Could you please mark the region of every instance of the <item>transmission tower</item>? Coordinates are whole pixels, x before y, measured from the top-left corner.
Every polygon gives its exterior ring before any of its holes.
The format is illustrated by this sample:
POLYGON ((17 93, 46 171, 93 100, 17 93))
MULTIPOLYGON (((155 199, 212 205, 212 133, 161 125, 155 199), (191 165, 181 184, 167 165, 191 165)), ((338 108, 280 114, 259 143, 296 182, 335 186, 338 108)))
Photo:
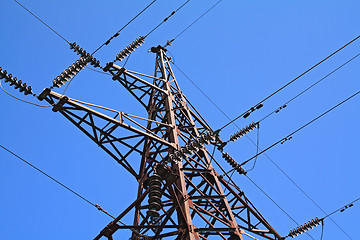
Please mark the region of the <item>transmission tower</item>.
POLYGON ((227 181, 215 171, 211 163, 211 158, 206 149, 206 145, 213 144, 221 148, 222 142, 198 112, 189 102, 181 91, 171 68, 171 58, 167 56, 165 48, 158 46, 151 49, 156 56, 154 77, 128 70, 109 62, 104 70, 112 75, 112 79, 117 81, 131 93, 147 111, 148 117, 144 118, 99 106, 82 102, 57 93, 46 88, 38 98, 53 104, 53 111, 59 112, 83 132, 130 173, 138 182, 137 198, 96 236, 94 240, 103 238, 114 239, 116 231, 130 229, 131 239, 217 239, 242 240, 245 235, 251 236, 256 235, 266 239, 283 239, 270 225, 250 201, 239 187, 227 181), (133 223, 129 225, 120 224, 121 219, 128 215, 133 216, 133 223))

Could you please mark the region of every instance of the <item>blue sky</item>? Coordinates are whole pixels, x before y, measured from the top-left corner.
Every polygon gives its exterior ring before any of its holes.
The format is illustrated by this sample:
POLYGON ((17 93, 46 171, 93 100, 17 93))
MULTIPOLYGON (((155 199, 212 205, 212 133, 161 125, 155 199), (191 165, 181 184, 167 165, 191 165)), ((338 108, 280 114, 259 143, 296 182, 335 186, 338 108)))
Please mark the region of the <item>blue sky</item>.
MULTIPOLYGON (((237 116, 346 43, 360 34, 358 27, 360 2, 353 0, 236 1, 223 0, 216 8, 177 39, 169 50, 177 65, 230 117, 237 116)), ((0 93, 1 116, 0 121, 0 144, 15 152, 115 216, 123 211, 136 197, 137 184, 127 172, 66 119, 49 108, 40 108, 17 101, 4 93, 0 93)), ((358 155, 360 127, 359 97, 356 97, 298 133, 290 140, 269 150, 266 154, 327 212, 331 212, 359 197, 358 155)), ((91 239, 112 220, 108 217, 21 162, 5 151, 0 150, 0 206, 0 234, 3 239, 91 239)), ((78 58, 70 49, 67 44, 13 1, 5 0, 0 3, 1 13, 0 66, 30 85, 37 94, 50 85, 53 79, 78 58)), ((149 1, 93 1, 47 1, 33 0, 24 4, 69 41, 76 42, 91 53, 149 3, 149 1)), ((358 59, 354 61, 294 101, 285 109, 262 122, 260 128, 260 148, 266 148, 360 89, 358 59)), ((264 156, 259 156, 255 170, 248 175, 300 224, 325 215, 307 198, 264 156)), ((72 82, 66 94, 71 97, 141 116, 147 116, 142 108, 124 88, 105 75, 85 69, 72 82)), ((217 1, 192 0, 186 6, 146 39, 146 43, 131 56, 127 65, 128 69, 152 75, 154 70, 154 55, 146 51, 153 46, 161 45, 175 36, 217 1)), ((95 55, 103 64, 114 59, 117 53, 139 36, 144 35, 185 1, 159 0, 124 30, 119 36, 95 55)), ((266 102, 263 108, 246 119, 235 122, 240 127, 262 118, 304 89, 360 52, 359 40, 266 102)), ((234 179, 251 200, 280 234, 285 235, 296 225, 253 185, 245 177, 234 174, 234 179)), ((229 121, 174 67, 181 89, 213 128, 217 129, 229 121)), ((332 215, 333 219, 354 239, 360 238, 358 230, 359 204, 346 211, 332 215)), ((254 155, 257 149, 245 138, 228 145, 226 149, 239 163, 254 155)), ((325 220, 324 239, 350 239, 328 219, 325 220)), ((24 96, 2 82, 8 91, 18 97, 39 103, 34 97, 24 96)), ((238 129, 232 125, 221 131, 221 137, 225 139, 238 129)), ((316 239, 320 238, 321 227, 308 232, 316 239)), ((230 169, 217 152, 216 157, 225 168, 230 169)), ((117 239, 126 239, 128 232, 120 232, 117 239)), ((248 135, 256 142, 256 132, 248 135)), ((311 239, 306 234, 296 239, 311 239)), ((131 217, 123 221, 131 224, 131 217)))

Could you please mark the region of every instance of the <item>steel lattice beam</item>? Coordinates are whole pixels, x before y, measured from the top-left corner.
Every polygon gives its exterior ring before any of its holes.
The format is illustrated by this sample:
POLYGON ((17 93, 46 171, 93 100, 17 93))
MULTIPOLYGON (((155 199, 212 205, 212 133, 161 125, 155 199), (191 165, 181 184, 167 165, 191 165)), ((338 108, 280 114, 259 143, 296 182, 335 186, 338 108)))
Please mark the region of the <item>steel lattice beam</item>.
POLYGON ((205 146, 200 147, 185 156, 182 161, 175 161, 169 157, 190 141, 196 141, 207 131, 213 131, 192 105, 188 101, 180 89, 171 67, 170 58, 165 55, 166 49, 159 46, 152 51, 156 53, 155 70, 154 77, 127 70, 114 64, 108 64, 105 70, 111 74, 113 79, 117 81, 129 91, 147 111, 148 116, 143 118, 104 108, 99 108, 102 112, 94 110, 87 104, 61 95, 46 89, 41 97, 54 106, 53 110, 59 112, 63 115, 82 131, 138 180, 139 186, 136 200, 113 221, 106 226, 95 239, 105 237, 111 240, 117 231, 125 229, 131 230, 132 239, 234 239, 242 240, 245 232, 257 235, 265 239, 279 240, 283 239, 271 226, 244 194, 238 186, 231 185, 216 172, 212 165, 205 146), (118 222, 127 215, 133 215, 133 223, 125 226, 118 222), (109 113, 115 114, 112 118, 109 113))

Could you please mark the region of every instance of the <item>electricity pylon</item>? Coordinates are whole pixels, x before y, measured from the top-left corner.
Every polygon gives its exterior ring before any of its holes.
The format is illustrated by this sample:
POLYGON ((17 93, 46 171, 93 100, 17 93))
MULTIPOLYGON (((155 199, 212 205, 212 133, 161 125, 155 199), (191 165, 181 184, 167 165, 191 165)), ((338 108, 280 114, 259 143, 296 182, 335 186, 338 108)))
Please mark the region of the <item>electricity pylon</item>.
POLYGON ((265 239, 283 239, 264 218, 239 187, 227 181, 215 171, 211 163, 211 157, 206 149, 206 144, 214 144, 221 148, 221 141, 204 119, 190 103, 180 89, 171 67, 171 58, 166 55, 166 48, 159 46, 151 49, 156 54, 155 71, 154 76, 134 72, 109 62, 103 70, 110 73, 113 79, 125 87, 140 103, 147 111, 148 117, 144 118, 99 106, 82 102, 54 92, 50 89, 45 89, 39 98, 53 104, 53 110, 62 114, 128 171, 139 182, 136 200, 103 229, 95 239, 107 238, 112 240, 116 231, 126 229, 131 231, 131 239, 217 239, 242 240, 245 235, 251 236, 255 234, 265 239), (125 215, 131 215, 134 219, 132 224, 124 225, 119 222, 125 215))

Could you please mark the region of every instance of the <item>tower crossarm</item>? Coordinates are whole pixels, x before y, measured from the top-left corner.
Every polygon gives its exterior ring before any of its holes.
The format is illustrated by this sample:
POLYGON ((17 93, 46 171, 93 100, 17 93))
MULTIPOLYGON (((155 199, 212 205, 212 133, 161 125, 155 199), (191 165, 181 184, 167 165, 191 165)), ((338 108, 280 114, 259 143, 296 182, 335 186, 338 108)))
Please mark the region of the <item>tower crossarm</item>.
POLYGON ((144 118, 92 104, 87 103, 64 96, 49 89, 45 89, 39 96, 39 100, 45 100, 53 106, 53 112, 59 112, 64 116, 113 158, 137 179, 139 179, 138 170, 139 162, 135 168, 137 158, 142 155, 144 141, 150 140, 155 143, 164 148, 174 148, 176 146, 165 139, 166 130, 172 126, 162 122, 151 120, 153 128, 149 129, 143 126, 148 124, 149 120, 144 118), (93 107, 97 107, 99 111, 94 110, 93 107))

